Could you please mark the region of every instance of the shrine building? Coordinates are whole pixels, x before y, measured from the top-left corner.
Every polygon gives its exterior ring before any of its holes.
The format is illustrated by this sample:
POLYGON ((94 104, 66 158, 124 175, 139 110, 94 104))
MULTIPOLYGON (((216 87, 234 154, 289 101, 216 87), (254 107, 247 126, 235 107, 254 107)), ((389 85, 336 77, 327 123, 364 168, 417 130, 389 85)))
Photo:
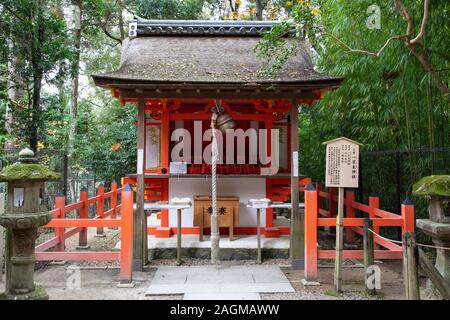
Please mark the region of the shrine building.
MULTIPOLYGON (((211 192, 211 166, 205 154, 210 153, 211 135, 207 132, 210 128, 212 108, 219 106, 235 125, 235 129, 245 133, 250 129, 267 134, 263 146, 259 135, 252 141, 249 134, 244 136, 244 142, 235 141, 232 150, 225 148, 226 137, 222 137, 221 163, 217 166, 218 182, 217 186, 221 232, 225 235, 230 232, 235 236, 256 233, 256 213, 246 206, 249 199, 269 198, 273 202, 292 203, 291 222, 277 217, 271 208, 263 211, 261 223, 265 236, 289 235, 292 227, 291 237, 302 238, 302 217, 299 209, 299 191, 311 180, 298 173, 298 145, 298 106, 303 103, 312 106, 315 101, 322 99, 327 91, 337 89, 343 80, 339 77, 326 76, 315 71, 311 58, 311 46, 305 41, 299 43, 296 51, 276 75, 268 76, 263 72, 265 60, 258 56, 256 48, 262 33, 270 30, 277 22, 265 21, 172 21, 136 19, 130 23, 129 37, 123 41, 120 66, 116 71, 92 75, 96 85, 108 90, 127 108, 133 103, 138 110, 137 129, 137 172, 131 172, 124 180, 135 187, 137 195, 134 223, 135 247, 138 253, 133 256, 139 263, 148 233, 160 237, 170 237, 176 233, 176 210, 163 210, 158 215, 159 225, 146 225, 145 203, 188 197, 194 205, 182 214, 182 234, 208 234, 209 222, 208 211, 211 192), (273 162, 275 152, 277 157, 276 171, 266 170, 274 164, 261 161, 260 153, 266 154, 273 162), (273 129, 277 129, 277 150, 272 150, 273 129), (174 149, 182 146, 181 160, 174 157, 174 149), (181 135, 176 134, 176 129, 184 129, 181 135), (239 156, 238 148, 244 153, 239 156)), ((301 245, 293 257, 301 260, 302 250, 301 245)))

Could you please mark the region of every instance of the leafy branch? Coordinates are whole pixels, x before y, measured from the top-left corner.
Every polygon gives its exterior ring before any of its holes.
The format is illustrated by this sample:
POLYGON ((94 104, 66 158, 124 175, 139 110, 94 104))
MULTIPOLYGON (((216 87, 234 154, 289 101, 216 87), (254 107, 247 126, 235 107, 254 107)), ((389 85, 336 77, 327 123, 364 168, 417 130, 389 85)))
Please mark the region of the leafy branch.
MULTIPOLYGON (((435 70, 427 54, 428 49, 423 45, 423 39, 426 35, 427 27, 430 17, 430 0, 424 0, 424 6, 420 29, 416 36, 414 33, 414 23, 409 13, 402 0, 394 0, 395 9, 406 23, 406 33, 392 36, 388 38, 381 48, 377 51, 371 51, 363 49, 356 49, 351 47, 341 39, 326 31, 321 22, 320 15, 319 3, 315 3, 309 1, 301 2, 293 8, 292 13, 293 23, 290 27, 296 31, 291 33, 291 37, 301 40, 308 38, 314 47, 317 37, 329 37, 345 50, 350 53, 362 54, 378 58, 392 42, 398 40, 403 41, 405 46, 418 61, 426 72, 429 73, 436 86, 441 92, 445 94, 450 92, 447 84, 443 81, 435 70), (303 28, 303 33, 298 32, 299 27, 303 28)), ((288 32, 281 33, 276 29, 265 36, 256 49, 261 53, 258 55, 268 58, 268 60, 273 60, 275 54, 267 54, 271 51, 278 50, 282 47, 279 43, 288 32)), ((280 55, 283 61, 280 60, 274 62, 269 72, 273 72, 281 69, 283 62, 287 60, 285 56, 286 50, 284 54, 280 55)))

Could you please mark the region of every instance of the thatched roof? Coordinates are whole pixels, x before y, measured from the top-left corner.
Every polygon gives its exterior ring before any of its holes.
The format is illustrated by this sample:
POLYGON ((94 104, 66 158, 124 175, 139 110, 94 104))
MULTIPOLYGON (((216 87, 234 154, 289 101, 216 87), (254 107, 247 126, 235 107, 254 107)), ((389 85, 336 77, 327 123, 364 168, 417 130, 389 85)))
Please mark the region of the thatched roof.
POLYGON ((335 88, 341 83, 342 78, 325 76, 318 73, 314 70, 310 57, 310 45, 305 42, 299 45, 295 55, 291 57, 276 77, 266 77, 262 72, 264 60, 258 57, 255 48, 261 38, 259 33, 270 29, 274 22, 258 22, 224 21, 219 22, 203 21, 168 21, 138 20, 130 24, 130 34, 134 36, 123 41, 121 62, 118 70, 108 73, 92 75, 96 84, 103 87, 112 88, 116 85, 125 84, 184 84, 198 84, 216 85, 220 84, 243 85, 266 84, 306 85, 318 88, 335 88))

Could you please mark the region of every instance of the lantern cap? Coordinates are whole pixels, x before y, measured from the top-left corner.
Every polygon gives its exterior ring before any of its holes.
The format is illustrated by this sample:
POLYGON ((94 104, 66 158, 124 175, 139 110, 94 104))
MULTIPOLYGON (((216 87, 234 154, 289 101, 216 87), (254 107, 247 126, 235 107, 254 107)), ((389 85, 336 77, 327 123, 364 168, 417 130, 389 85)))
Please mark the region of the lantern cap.
POLYGON ((57 180, 61 177, 59 174, 42 165, 37 163, 36 158, 34 158, 34 152, 27 147, 19 152, 19 162, 13 164, 4 168, 0 173, 0 181, 4 182, 17 181, 48 181, 57 180))
POLYGON ((446 197, 450 197, 450 175, 432 175, 423 178, 413 185, 412 194, 419 196, 430 197, 435 196, 446 197))
POLYGON ((33 163, 37 162, 37 160, 34 156, 34 152, 31 149, 27 148, 23 148, 19 153, 19 162, 24 163, 33 163))

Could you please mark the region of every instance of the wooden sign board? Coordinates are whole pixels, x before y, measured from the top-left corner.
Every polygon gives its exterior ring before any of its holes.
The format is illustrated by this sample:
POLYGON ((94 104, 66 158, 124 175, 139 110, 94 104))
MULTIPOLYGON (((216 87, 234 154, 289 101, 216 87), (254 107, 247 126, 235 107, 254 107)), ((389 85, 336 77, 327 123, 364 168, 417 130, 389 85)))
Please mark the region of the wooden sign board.
POLYGON ((359 143, 344 137, 341 137, 324 143, 326 146, 326 186, 329 187, 358 188, 359 159, 359 143))

